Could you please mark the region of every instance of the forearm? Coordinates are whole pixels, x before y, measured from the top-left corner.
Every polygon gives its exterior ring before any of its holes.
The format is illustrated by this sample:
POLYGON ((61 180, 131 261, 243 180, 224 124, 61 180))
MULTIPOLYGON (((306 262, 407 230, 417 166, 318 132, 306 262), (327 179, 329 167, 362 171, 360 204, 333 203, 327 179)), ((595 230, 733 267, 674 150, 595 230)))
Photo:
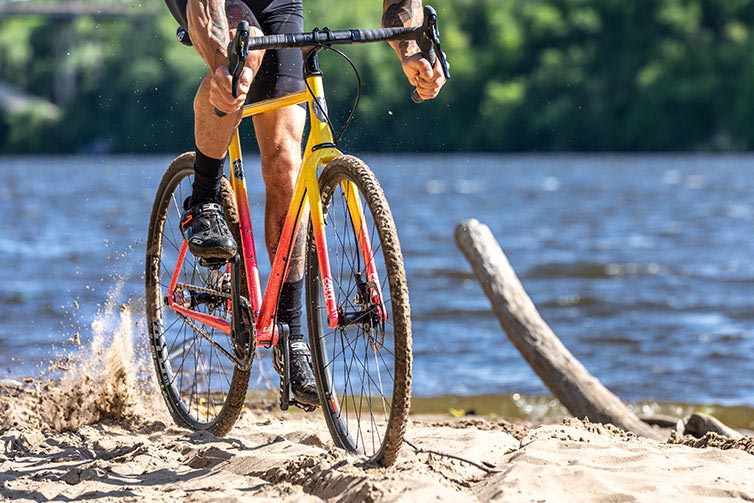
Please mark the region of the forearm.
MULTIPOLYGON (((423 10, 421 0, 383 0, 383 7, 382 26, 387 28, 390 27, 409 27, 420 26, 423 21, 423 10)), ((401 60, 420 51, 415 41, 397 41, 389 43, 396 52, 401 60)))
POLYGON ((225 0, 188 0, 187 7, 187 17, 189 33, 194 47, 212 71, 222 65, 227 63, 227 49, 229 42, 229 29, 225 6, 225 0))

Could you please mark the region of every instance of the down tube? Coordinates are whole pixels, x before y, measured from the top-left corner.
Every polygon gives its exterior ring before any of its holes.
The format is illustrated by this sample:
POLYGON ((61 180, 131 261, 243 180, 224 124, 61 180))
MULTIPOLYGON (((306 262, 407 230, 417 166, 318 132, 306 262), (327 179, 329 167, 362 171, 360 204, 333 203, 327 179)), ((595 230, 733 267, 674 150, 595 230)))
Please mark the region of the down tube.
POLYGON ((247 286, 254 315, 258 313, 262 300, 261 288, 256 251, 253 236, 253 232, 246 184, 238 129, 236 129, 229 146, 229 156, 231 161, 230 172, 231 185, 235 195, 239 219, 241 239, 241 250, 243 255, 247 286))

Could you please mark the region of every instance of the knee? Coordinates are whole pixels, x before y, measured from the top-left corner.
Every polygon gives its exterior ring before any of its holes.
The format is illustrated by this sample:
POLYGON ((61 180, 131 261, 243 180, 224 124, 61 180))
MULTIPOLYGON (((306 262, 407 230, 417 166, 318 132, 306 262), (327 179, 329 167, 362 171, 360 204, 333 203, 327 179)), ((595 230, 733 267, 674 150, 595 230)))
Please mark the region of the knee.
POLYGON ((292 187, 294 183, 300 168, 300 154, 290 149, 280 146, 276 148, 269 149, 261 159, 263 176, 266 185, 272 187, 288 186, 292 187))

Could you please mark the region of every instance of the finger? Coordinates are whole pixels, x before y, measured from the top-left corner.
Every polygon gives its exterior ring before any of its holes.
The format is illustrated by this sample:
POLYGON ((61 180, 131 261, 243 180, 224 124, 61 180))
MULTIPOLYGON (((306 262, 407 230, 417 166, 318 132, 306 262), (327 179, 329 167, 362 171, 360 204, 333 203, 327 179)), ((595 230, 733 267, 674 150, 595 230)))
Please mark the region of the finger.
POLYGON ((418 93, 422 98, 426 99, 430 99, 436 97, 439 93, 442 86, 439 82, 421 82, 419 86, 416 87, 418 93))
POLYGON ((444 78, 436 78, 432 80, 426 80, 418 79, 416 88, 417 87, 423 90, 430 91, 438 91, 443 86, 444 82, 444 78))
POLYGON ((435 81, 440 80, 445 81, 444 72, 441 64, 439 58, 435 62, 434 66, 432 68, 431 74, 428 75, 423 73, 422 78, 426 81, 435 81))
POLYGON ((233 98, 231 94, 223 91, 217 92, 213 92, 211 89, 209 99, 211 104, 216 108, 226 113, 231 113, 237 111, 243 104, 246 95, 237 98, 233 98))
POLYGON ((210 103, 218 109, 226 113, 231 113, 236 111, 243 106, 249 86, 251 70, 247 70, 246 76, 244 73, 239 81, 238 97, 233 97, 232 92, 232 77, 228 71, 227 66, 217 68, 210 83, 210 103))
POLYGON ((249 67, 245 67, 242 72, 239 78, 239 98, 241 94, 247 94, 252 82, 253 78, 253 72, 249 67))
MULTIPOLYGON (((427 79, 431 79, 434 73, 432 65, 430 65, 428 61, 424 59, 422 59, 422 64, 423 62, 421 74, 422 77, 427 79)), ((437 61, 436 59, 435 63, 436 65, 437 61)))
POLYGON ((418 57, 412 61, 412 65, 413 69, 419 77, 427 79, 432 77, 433 72, 433 68, 429 61, 422 57, 418 57))
POLYGON ((228 113, 237 111, 243 104, 245 100, 245 95, 234 98, 230 95, 223 93, 223 94, 210 95, 210 102, 218 108, 228 113))

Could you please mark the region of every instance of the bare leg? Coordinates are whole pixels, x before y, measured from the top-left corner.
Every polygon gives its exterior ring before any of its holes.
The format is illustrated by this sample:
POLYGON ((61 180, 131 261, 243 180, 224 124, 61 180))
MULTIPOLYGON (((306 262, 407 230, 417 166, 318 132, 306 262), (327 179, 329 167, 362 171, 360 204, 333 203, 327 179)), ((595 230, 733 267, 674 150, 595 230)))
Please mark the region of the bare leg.
MULTIPOLYGON (((294 186, 300 167, 302 155, 301 141, 306 118, 306 111, 300 106, 291 106, 254 117, 254 125, 259 145, 262 163, 262 171, 266 189, 265 226, 265 239, 270 259, 274 256, 287 211, 293 195, 294 186)), ((299 232, 290 267, 288 281, 295 281, 303 278, 303 247, 305 232, 299 232)))
MULTIPOLYGON (((262 170, 266 188, 265 237, 270 259, 274 257, 281 232, 292 197, 301 162, 301 141, 306 118, 306 111, 297 105, 254 117, 254 123, 262 160, 262 170)), ((287 276, 281 290, 276 319, 287 324, 290 330, 289 344, 291 389, 296 401, 309 407, 316 407, 319 403, 316 382, 312 369, 310 351, 304 340, 301 318, 301 305, 304 265, 305 228, 300 228, 295 241, 287 276)), ((274 359, 278 372, 282 368, 279 351, 274 359)))
POLYGON ((189 31, 195 48, 207 65, 209 72, 200 85, 194 100, 194 129, 196 152, 191 198, 185 202, 186 210, 181 222, 181 230, 192 254, 203 259, 229 259, 237 253, 237 245, 224 219, 221 206, 216 201, 222 178, 224 160, 233 132, 241 120, 243 104, 254 74, 260 66, 264 53, 257 51, 249 53, 238 83, 238 94, 234 97, 231 90, 233 78, 228 69, 228 41, 235 36, 235 29, 242 20, 249 21, 252 35, 262 35, 257 21, 247 5, 240 0, 188 0, 186 13, 189 31))

